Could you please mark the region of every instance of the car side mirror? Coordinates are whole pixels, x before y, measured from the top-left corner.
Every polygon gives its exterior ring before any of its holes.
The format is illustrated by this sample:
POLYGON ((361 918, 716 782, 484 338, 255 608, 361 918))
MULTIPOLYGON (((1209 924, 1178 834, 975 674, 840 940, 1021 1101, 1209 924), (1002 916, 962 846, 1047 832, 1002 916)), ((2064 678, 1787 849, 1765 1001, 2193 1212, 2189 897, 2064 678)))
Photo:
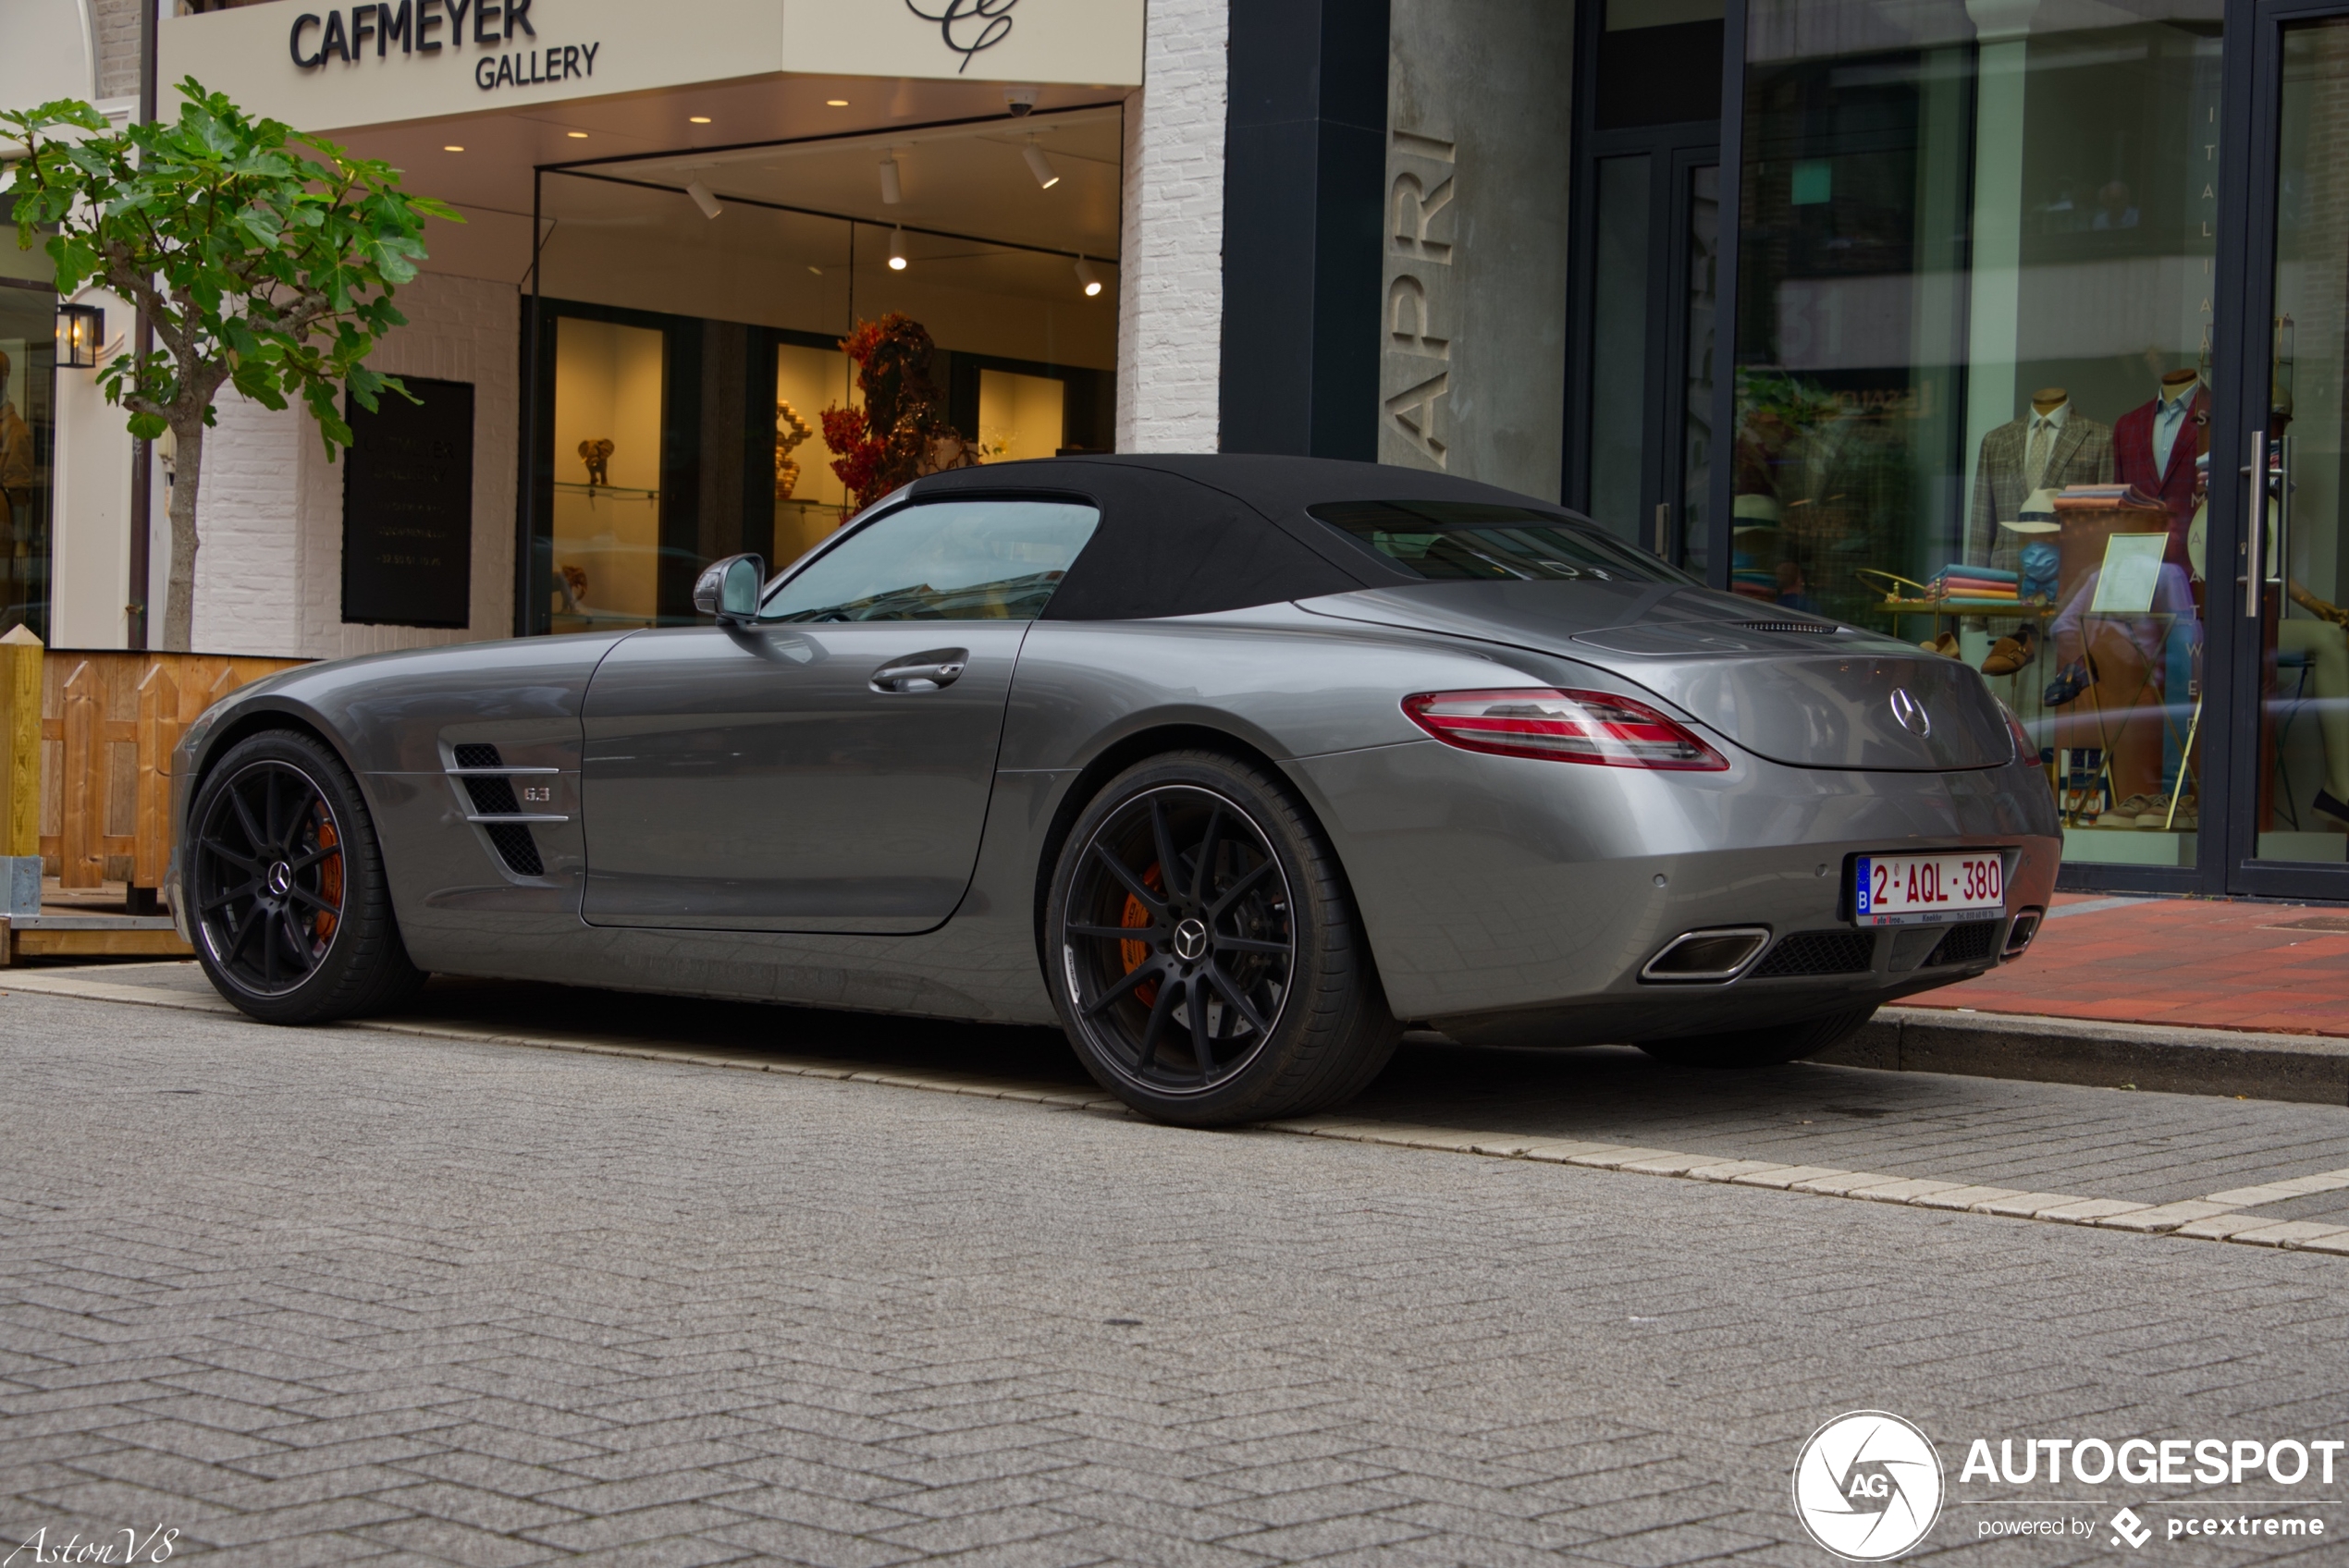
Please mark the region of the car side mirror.
POLYGON ((756 554, 740 554, 717 560, 703 570, 695 585, 693 598, 696 612, 716 617, 722 623, 744 623, 756 619, 766 575, 764 558, 756 554))

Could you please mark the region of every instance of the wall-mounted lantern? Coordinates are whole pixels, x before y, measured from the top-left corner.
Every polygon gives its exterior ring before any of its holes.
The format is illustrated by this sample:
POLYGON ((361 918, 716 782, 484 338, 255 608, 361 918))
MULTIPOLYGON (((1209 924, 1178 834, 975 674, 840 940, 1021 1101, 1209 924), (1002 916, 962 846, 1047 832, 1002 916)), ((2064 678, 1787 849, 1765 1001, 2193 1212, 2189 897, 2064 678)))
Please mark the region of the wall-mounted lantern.
POLYGON ((55 364, 60 368, 96 369, 105 331, 105 312, 101 307, 66 302, 57 308, 55 329, 55 364))

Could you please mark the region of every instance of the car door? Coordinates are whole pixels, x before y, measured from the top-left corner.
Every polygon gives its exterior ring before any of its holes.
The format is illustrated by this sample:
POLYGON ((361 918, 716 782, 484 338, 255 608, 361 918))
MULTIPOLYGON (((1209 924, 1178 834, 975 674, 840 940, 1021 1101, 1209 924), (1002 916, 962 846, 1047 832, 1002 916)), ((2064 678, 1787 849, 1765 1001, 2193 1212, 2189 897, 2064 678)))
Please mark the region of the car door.
POLYGON ((935 927, 955 909, 975 868, 1014 668, 1024 635, 1099 520, 1089 505, 1002 497, 916 502, 869 521, 769 592, 755 622, 640 633, 619 644, 598 668, 586 694, 582 801, 587 874, 583 913, 590 924, 714 929, 904 933, 935 927))

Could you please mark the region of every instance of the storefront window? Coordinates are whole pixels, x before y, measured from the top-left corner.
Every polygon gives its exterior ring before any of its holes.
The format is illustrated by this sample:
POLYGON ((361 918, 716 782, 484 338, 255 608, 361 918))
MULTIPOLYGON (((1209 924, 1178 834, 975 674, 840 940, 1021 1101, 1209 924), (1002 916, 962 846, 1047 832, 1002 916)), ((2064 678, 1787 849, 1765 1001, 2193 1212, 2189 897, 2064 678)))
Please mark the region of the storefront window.
POLYGON ((1749 595, 1888 631, 1982 668, 2037 739, 2065 814, 2067 860, 2175 866, 2195 864, 2203 761, 2201 520, 2213 408, 2209 387, 2221 49, 2220 0, 2150 0, 2128 11, 2060 0, 1755 0, 1749 19, 1735 362, 1734 586, 1749 595))
POLYGON ((0 632, 22 624, 48 641, 53 496, 55 324, 57 301, 45 278, 24 276, 38 267, 45 276, 45 256, 17 251, 11 225, 0 240, 0 632))
POLYGON ((537 461, 524 631, 554 631, 692 622, 691 584, 707 560, 747 550, 781 566, 822 542, 855 507, 825 438, 824 412, 862 407, 857 372, 841 345, 860 325, 902 315, 935 345, 927 372, 948 434, 928 442, 935 465, 1005 461, 1113 447, 1121 113, 1111 107, 861 138, 643 156, 542 170, 535 379, 537 461))
POLYGON ((2278 167, 2273 364, 2269 405, 2269 525, 2262 557, 2263 729, 2258 762, 2258 857, 2267 860, 2342 864, 2349 855, 2349 575, 2343 572, 2344 481, 2349 481, 2349 171, 2341 155, 2349 143, 2349 22, 2336 18, 2285 30, 2278 167))
POLYGON ((567 631, 656 625, 658 616, 661 400, 665 355, 664 333, 652 329, 578 317, 555 320, 554 444, 559 464, 552 490, 553 631, 567 631))

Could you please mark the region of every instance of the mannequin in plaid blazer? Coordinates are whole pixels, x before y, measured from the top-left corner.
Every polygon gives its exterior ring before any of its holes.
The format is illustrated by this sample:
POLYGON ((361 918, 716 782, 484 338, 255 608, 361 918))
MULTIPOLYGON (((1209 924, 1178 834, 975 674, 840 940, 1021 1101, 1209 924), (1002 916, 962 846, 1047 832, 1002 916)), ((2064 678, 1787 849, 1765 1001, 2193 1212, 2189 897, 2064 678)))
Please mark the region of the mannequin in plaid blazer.
POLYGON ((2112 482, 2115 463, 2112 429, 2060 402, 2042 412, 2035 403, 2033 413, 1991 429, 1981 440, 1964 557, 1966 562, 2008 570, 2019 570, 2020 542, 2012 533, 1998 530, 1998 522, 2018 519, 2024 500, 2035 490, 2112 482), (2060 411, 2063 422, 2050 432, 2048 456, 2039 476, 2025 473, 2034 421, 2060 411))

